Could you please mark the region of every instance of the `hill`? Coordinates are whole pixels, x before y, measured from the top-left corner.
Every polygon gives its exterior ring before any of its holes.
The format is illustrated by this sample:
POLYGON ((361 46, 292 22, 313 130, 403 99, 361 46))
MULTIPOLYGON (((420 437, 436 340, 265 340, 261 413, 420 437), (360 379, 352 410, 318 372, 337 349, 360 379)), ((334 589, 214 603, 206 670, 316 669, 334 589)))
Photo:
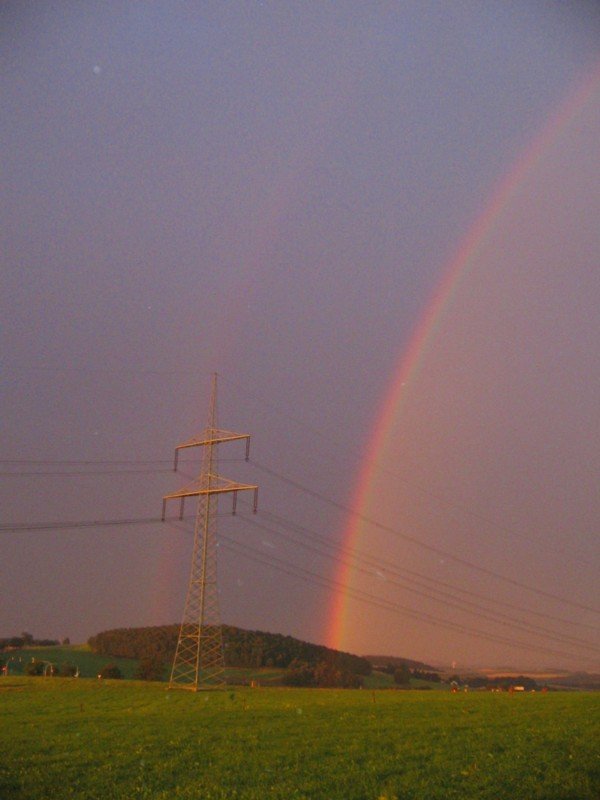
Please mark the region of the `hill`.
POLYGON ((412 669, 435 671, 437 668, 423 662, 411 659, 396 656, 376 655, 366 655, 362 657, 367 660, 371 665, 373 669, 381 669, 389 666, 398 667, 405 665, 412 669))
MULTIPOLYGON (((295 662, 313 665, 326 661, 356 675, 365 676, 370 674, 372 669, 369 661, 361 657, 303 641, 290 636, 259 631, 251 631, 223 624, 222 629, 226 667, 261 668, 287 668, 295 662)), ((167 663, 173 659, 179 631, 179 625, 138 628, 125 628, 108 630, 91 637, 88 642, 91 650, 96 654, 116 658, 142 659, 151 658, 167 663)))

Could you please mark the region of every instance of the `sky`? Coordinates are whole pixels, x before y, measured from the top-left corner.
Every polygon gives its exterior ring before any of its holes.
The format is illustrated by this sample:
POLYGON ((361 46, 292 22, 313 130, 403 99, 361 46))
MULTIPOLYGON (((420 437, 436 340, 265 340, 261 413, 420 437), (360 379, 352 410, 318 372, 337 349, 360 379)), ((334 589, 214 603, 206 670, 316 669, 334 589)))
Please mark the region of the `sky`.
POLYGON ((200 433, 206 423, 212 373, 218 372, 219 425, 253 436, 247 464, 241 443, 219 446, 219 471, 230 479, 259 484, 259 513, 253 517, 246 497, 233 518, 226 500, 219 505, 219 577, 222 620, 241 627, 277 632, 359 653, 398 655, 440 664, 600 669, 598 573, 600 342, 600 12, 593 2, 406 2, 237 2, 3 3, 0 11, 2 206, 0 538, 1 637, 22 632, 81 642, 103 629, 175 623, 181 619, 191 556, 193 519, 159 521, 162 498, 196 476, 200 453, 186 453, 177 475, 171 470, 174 446, 200 433), (391 393, 411 351, 415 360, 389 406, 391 393))

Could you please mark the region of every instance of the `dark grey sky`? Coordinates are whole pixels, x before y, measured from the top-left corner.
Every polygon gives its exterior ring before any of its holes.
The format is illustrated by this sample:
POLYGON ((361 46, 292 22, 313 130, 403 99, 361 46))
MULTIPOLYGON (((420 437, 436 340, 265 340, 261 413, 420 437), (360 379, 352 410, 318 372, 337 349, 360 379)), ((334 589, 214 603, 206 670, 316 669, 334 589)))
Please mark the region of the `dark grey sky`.
MULTIPOLYGON (((158 517, 162 497, 195 472, 193 463, 175 477, 168 470, 173 447, 204 427, 211 371, 220 372, 220 422, 253 434, 253 464, 226 461, 242 453, 222 449, 222 473, 261 485, 261 513, 255 520, 222 518, 220 531, 249 548, 244 556, 221 547, 222 614, 225 622, 325 641, 335 590, 314 584, 313 574, 336 579, 340 563, 290 540, 292 526, 302 525, 336 545, 349 527, 361 467, 386 391, 444 270, 504 177, 558 109, 598 69, 600 18, 595 3, 511 2, 417 3, 4 3, 0 11, 2 178, 2 392, 0 490, 3 524, 158 517), (274 559, 308 570, 302 580, 274 559)), ((586 102, 523 181, 453 295, 381 453, 368 516, 384 525, 546 593, 538 595, 429 552, 363 521, 358 548, 379 564, 353 574, 352 584, 377 599, 430 615, 427 620, 365 602, 351 602, 342 646, 440 661, 598 665, 598 615, 580 606, 597 607, 599 271, 599 81, 586 102), (429 590, 390 580, 390 564, 427 575, 429 590), (477 607, 459 606, 432 594, 446 583, 477 607), (490 607, 508 616, 490 620, 490 607), (530 627, 511 629, 512 617, 530 627)), ((0 636, 22 631, 81 640, 106 627, 158 624, 180 619, 191 551, 189 527, 141 525, 2 533, 0 636)))

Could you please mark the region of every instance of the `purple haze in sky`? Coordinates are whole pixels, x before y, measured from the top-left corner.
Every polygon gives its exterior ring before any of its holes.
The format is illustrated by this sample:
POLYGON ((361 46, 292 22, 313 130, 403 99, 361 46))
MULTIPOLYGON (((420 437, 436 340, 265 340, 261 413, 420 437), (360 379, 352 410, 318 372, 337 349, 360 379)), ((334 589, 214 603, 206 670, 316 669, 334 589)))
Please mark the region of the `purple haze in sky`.
MULTIPOLYGON (((192 523, 139 522, 159 517, 162 497, 193 478, 199 462, 191 454, 176 476, 170 464, 174 446, 200 432, 207 413, 211 371, 220 372, 220 424, 253 435, 251 463, 244 463, 242 444, 220 449, 220 470, 227 477, 260 485, 260 514, 220 517, 221 610, 224 622, 324 642, 349 512, 380 407, 414 331, 449 262, 497 186, 567 96, 589 78, 600 60, 600 13, 595 3, 426 2, 394 3, 3 3, 0 12, 2 187, 1 398, 1 637, 22 632, 80 641, 105 628, 179 622, 188 578, 192 523), (34 529, 35 524, 129 519, 119 526, 34 529)), ((396 534, 366 523, 359 544, 363 567, 353 585, 377 601, 352 601, 343 646, 357 652, 381 652, 432 661, 599 668, 597 546, 599 512, 600 92, 598 88, 518 190, 453 297, 390 435, 369 514, 396 534), (398 532, 522 583, 523 589, 410 544, 398 532), (429 590, 390 579, 390 564, 425 575, 429 590)))

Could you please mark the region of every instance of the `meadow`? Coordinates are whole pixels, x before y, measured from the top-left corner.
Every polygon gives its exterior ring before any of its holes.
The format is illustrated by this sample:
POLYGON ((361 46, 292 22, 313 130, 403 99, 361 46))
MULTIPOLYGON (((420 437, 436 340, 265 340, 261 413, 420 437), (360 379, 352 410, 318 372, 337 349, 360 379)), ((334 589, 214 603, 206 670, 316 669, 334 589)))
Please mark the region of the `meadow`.
MULTIPOLYGON (((8 661, 9 675, 24 675, 27 664, 33 660, 54 664, 59 669, 65 663, 73 664, 78 668, 80 677, 94 679, 107 664, 115 664, 120 670, 124 679, 132 679, 136 677, 139 661, 135 659, 94 654, 86 643, 76 645, 34 646, 13 649, 1 654, 2 661, 8 661)), ((263 686, 282 686, 285 680, 286 669, 271 667, 254 668, 240 667, 226 667, 225 678, 230 685, 249 685, 253 683, 263 686)), ((366 688, 389 688, 394 685, 393 676, 375 671, 364 679, 366 688)), ((411 678, 410 684, 412 688, 447 690, 447 685, 411 678)), ((170 674, 170 664, 166 663, 163 670, 163 680, 168 681, 170 674)))
POLYGON ((4 661, 8 661, 9 674, 23 675, 27 663, 35 660, 54 664, 59 668, 66 663, 73 664, 79 669, 81 677, 96 677, 102 668, 108 664, 114 664, 118 666, 124 678, 134 678, 139 663, 134 659, 100 656, 92 652, 87 644, 79 645, 32 646, 12 649, 0 655, 4 661))
POLYGON ((162 683, 8 676, 0 680, 0 797, 4 800, 154 798, 158 799, 277 798, 338 798, 342 800, 492 799, 596 800, 600 794, 599 720, 600 694, 556 692, 511 694, 262 688, 238 688, 215 692, 167 691, 162 683))

